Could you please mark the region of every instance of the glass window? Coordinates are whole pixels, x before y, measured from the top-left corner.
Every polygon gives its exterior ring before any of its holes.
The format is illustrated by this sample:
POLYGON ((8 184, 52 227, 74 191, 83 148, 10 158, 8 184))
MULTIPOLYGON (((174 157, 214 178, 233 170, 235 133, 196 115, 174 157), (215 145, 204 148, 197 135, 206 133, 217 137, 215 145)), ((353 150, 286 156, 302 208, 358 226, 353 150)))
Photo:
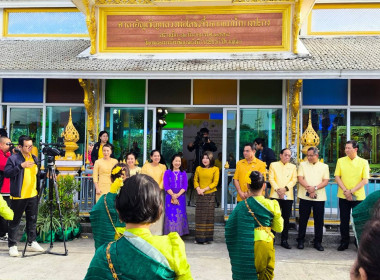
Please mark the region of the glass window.
POLYGON ((47 79, 46 92, 46 103, 83 103, 84 99, 84 92, 77 79, 47 79))
POLYGON ((351 80, 351 105, 374 106, 379 106, 380 104, 380 80, 351 80))
POLYGON ((8 20, 7 32, 5 36, 36 35, 42 35, 46 36, 53 35, 80 36, 86 36, 88 33, 85 16, 84 14, 76 9, 65 9, 65 12, 61 9, 46 9, 46 11, 27 11, 6 9, 6 16, 8 20))
POLYGON ((3 79, 3 102, 11 102, 34 103, 39 103, 43 102, 43 91, 44 83, 43 79, 3 79))
POLYGON ((348 105, 348 84, 347 80, 303 80, 303 105, 348 105))
MULTIPOLYGON (((106 123, 105 130, 109 132, 110 137, 109 141, 114 145, 114 154, 116 159, 123 160, 126 153, 132 150, 137 154, 137 158, 140 166, 144 163, 143 159, 144 137, 144 108, 118 108, 112 107, 105 109, 106 114, 106 123)), ((151 127, 148 132, 151 138, 151 127)), ((151 141, 148 136, 148 143, 151 143, 151 141)), ((151 150, 151 146, 147 148, 151 150)))
POLYGON ((145 104, 145 96, 146 80, 111 80, 106 80, 106 85, 105 102, 108 104, 145 104))
POLYGON ((191 101, 191 80, 148 80, 148 104, 183 104, 190 105, 191 101))
POLYGON ((34 147, 35 145, 40 152, 40 148, 39 144, 42 139, 42 108, 15 108, 11 107, 10 110, 10 126, 9 137, 13 143, 17 144, 18 140, 21 135, 26 135, 31 137, 34 141, 34 147))
POLYGON ((193 105, 237 105, 237 80, 194 80, 193 85, 193 105))
MULTIPOLYGON (((312 126, 317 133, 320 139, 320 143, 318 147, 320 151, 320 156, 324 161, 324 163, 328 164, 330 168, 330 176, 333 176, 338 158, 345 156, 345 144, 347 140, 347 112, 343 109, 311 109, 312 126)), ((303 109, 303 131, 305 131, 308 125, 309 115, 309 109, 303 109)))
POLYGON ((240 80, 240 105, 282 105, 282 80, 240 80))
POLYGON ((72 121, 75 128, 79 134, 79 139, 76 144, 80 147, 75 151, 75 154, 84 155, 84 147, 86 139, 86 115, 84 107, 54 106, 47 106, 46 109, 46 132, 45 139, 47 143, 57 143, 57 138, 60 137, 67 125, 69 120, 70 108, 72 115, 72 121))
POLYGON ((244 144, 253 142, 255 138, 259 137, 265 139, 267 142, 267 147, 272 148, 274 152, 277 156, 279 154, 282 148, 282 109, 242 109, 240 117, 241 118, 240 127, 240 133, 239 156, 241 160, 243 158, 243 154, 244 144))
POLYGON ((380 119, 380 112, 351 112, 351 128, 350 126, 351 139, 357 141, 359 145, 358 154, 359 156, 368 160, 371 166, 371 173, 380 173, 380 119))

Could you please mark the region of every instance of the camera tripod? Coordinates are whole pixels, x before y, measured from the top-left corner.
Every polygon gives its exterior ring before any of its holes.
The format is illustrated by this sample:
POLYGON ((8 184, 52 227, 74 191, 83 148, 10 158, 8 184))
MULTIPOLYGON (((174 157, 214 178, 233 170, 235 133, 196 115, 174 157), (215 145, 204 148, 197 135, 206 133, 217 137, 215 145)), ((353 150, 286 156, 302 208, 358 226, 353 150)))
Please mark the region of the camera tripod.
MULTIPOLYGON (((59 196, 58 187, 56 177, 56 172, 54 162, 54 156, 47 156, 47 170, 43 179, 42 187, 41 188, 39 200, 42 196, 45 188, 46 188, 46 181, 48 181, 48 187, 49 185, 48 191, 49 195, 48 198, 50 217, 50 247, 46 251, 33 254, 28 256, 33 256, 43 254, 50 254, 66 256, 68 255, 68 251, 66 247, 65 229, 63 225, 62 219, 62 215, 59 196), (52 252, 53 246, 53 201, 54 203, 53 191, 55 191, 55 201, 58 209, 59 217, 59 222, 63 235, 64 253, 52 252)), ((25 254, 28 242, 27 240, 21 257, 27 257, 25 254)))

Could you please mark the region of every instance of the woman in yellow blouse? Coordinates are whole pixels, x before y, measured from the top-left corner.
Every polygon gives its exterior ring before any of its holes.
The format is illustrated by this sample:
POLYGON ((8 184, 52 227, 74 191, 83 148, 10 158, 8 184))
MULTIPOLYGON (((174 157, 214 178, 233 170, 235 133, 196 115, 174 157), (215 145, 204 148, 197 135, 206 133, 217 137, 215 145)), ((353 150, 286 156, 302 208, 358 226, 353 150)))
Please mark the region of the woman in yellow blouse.
POLYGON ((213 241, 214 223, 215 197, 215 193, 219 178, 219 169, 214 166, 214 157, 212 152, 206 150, 203 155, 201 166, 197 166, 194 177, 194 187, 197 191, 197 195, 195 215, 195 243, 202 244, 208 244, 213 241))
POLYGON ((149 227, 152 223, 156 222, 162 213, 161 208, 163 202, 160 189, 157 184, 151 177, 142 174, 138 174, 125 181, 120 190, 120 193, 116 196, 115 205, 121 220, 126 223, 126 230, 121 238, 116 241, 111 242, 98 248, 87 272, 85 280, 102 279, 144 279, 189 280, 193 279, 191 274, 190 267, 187 261, 184 242, 181 239, 177 232, 172 232, 167 235, 161 236, 155 236, 150 232, 149 227))
POLYGON ((130 176, 133 176, 139 174, 141 172, 141 168, 137 166, 136 165, 136 157, 134 153, 132 152, 130 152, 126 154, 126 162, 129 170, 130 176))
MULTIPOLYGON (((150 154, 151 162, 149 163, 144 164, 144 165, 141 170, 141 174, 145 174, 151 176, 158 184, 161 190, 162 201, 164 199, 163 182, 163 176, 166 170, 167 169, 165 165, 159 163, 161 159, 161 154, 159 150, 153 150, 150 154)), ((158 221, 151 225, 150 230, 151 231, 153 235, 163 235, 164 215, 161 215, 161 216, 158 221)), ((164 203, 162 206, 163 208, 161 213, 165 213, 164 207, 164 203)))
POLYGON ((102 149, 103 158, 96 160, 93 171, 93 181, 95 186, 96 194, 96 203, 101 195, 108 193, 110 191, 111 181, 110 177, 112 168, 119 162, 115 159, 111 157, 112 152, 112 148, 110 144, 105 144, 102 149))

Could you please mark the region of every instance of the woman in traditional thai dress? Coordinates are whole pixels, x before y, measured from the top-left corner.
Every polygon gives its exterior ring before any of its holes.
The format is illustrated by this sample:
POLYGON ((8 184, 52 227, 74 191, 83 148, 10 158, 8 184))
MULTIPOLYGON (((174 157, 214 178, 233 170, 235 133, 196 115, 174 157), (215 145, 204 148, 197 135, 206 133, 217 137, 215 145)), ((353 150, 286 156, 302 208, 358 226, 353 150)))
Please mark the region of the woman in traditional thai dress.
POLYGON ((100 247, 96 252, 88 269, 85 280, 105 279, 110 280, 118 279, 122 280, 127 279, 174 279, 183 280, 192 279, 190 268, 186 258, 185 245, 179 235, 175 232, 162 236, 153 236, 149 229, 150 224, 158 220, 162 212, 162 202, 161 191, 157 183, 149 176, 142 174, 138 174, 126 180, 119 193, 116 198, 115 204, 121 220, 126 223, 126 229, 122 237, 116 241, 111 242, 100 247))
POLYGON ((186 172, 182 170, 181 161, 181 156, 177 154, 172 157, 171 162, 170 169, 165 172, 163 180, 164 180, 164 188, 166 193, 165 200, 165 211, 164 234, 167 234, 171 232, 177 232, 180 236, 184 235, 189 234, 187 214, 186 213, 186 192, 188 184, 186 172))
POLYGON ((106 194, 101 196, 98 201, 91 210, 90 215, 91 226, 95 243, 95 249, 99 248, 102 244, 108 243, 122 236, 125 229, 125 223, 120 222, 118 214, 115 207, 115 200, 117 193, 125 180, 129 179, 129 171, 127 166, 123 163, 117 163, 113 168, 111 172, 111 179, 112 183, 111 185, 110 192, 106 194))
MULTIPOLYGON (((161 159, 161 154, 159 150, 153 150, 150 154, 151 162, 144 165, 141 170, 141 174, 145 174, 150 176, 157 182, 159 186, 162 191, 162 198, 164 197, 163 184, 163 176, 166 170, 166 166, 162 164, 159 163, 161 159)), ((162 235, 163 233, 164 215, 161 215, 160 219, 153 224, 152 224, 150 229, 153 235, 162 235)), ((163 208, 163 212, 164 214, 164 210, 163 208)))
POLYGON ((110 178, 112 168, 119 162, 115 158, 111 158, 112 150, 112 146, 108 144, 105 144, 102 149, 103 157, 95 162, 93 170, 93 181, 95 186, 96 196, 96 202, 100 197, 100 196, 109 192, 111 184, 111 176, 110 178))
POLYGON ((202 244, 208 244, 213 241, 214 225, 215 199, 215 194, 219 178, 219 169, 214 166, 214 161, 213 152, 207 151, 203 153, 201 165, 196 168, 194 179, 194 187, 197 191, 196 207, 195 212, 195 243, 202 244))
POLYGON ((131 176, 133 176, 140 173, 141 172, 141 168, 137 166, 136 165, 136 155, 132 152, 130 152, 126 154, 126 162, 129 169, 130 175, 131 176))
POLYGON ((266 199, 263 195, 265 190, 264 177, 260 172, 257 171, 247 172, 247 177, 245 181, 248 182, 248 187, 251 196, 238 204, 230 215, 225 228, 225 236, 230 258, 232 270, 232 278, 235 280, 265 280, 274 278, 275 252, 273 244, 273 240, 274 236, 271 230, 278 232, 283 231, 283 219, 281 216, 281 211, 277 200, 266 199))

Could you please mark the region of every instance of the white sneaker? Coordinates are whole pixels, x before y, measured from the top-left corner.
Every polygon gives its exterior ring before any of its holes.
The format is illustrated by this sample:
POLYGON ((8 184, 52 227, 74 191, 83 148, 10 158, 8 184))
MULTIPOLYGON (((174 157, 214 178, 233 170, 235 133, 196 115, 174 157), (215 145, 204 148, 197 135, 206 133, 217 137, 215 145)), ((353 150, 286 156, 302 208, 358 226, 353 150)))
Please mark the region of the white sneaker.
POLYGON ((18 257, 19 255, 19 253, 16 245, 9 248, 9 255, 12 257, 18 257))
POLYGON ((27 247, 28 251, 39 252, 44 252, 45 250, 35 241, 33 241, 33 242, 27 245, 27 247))

